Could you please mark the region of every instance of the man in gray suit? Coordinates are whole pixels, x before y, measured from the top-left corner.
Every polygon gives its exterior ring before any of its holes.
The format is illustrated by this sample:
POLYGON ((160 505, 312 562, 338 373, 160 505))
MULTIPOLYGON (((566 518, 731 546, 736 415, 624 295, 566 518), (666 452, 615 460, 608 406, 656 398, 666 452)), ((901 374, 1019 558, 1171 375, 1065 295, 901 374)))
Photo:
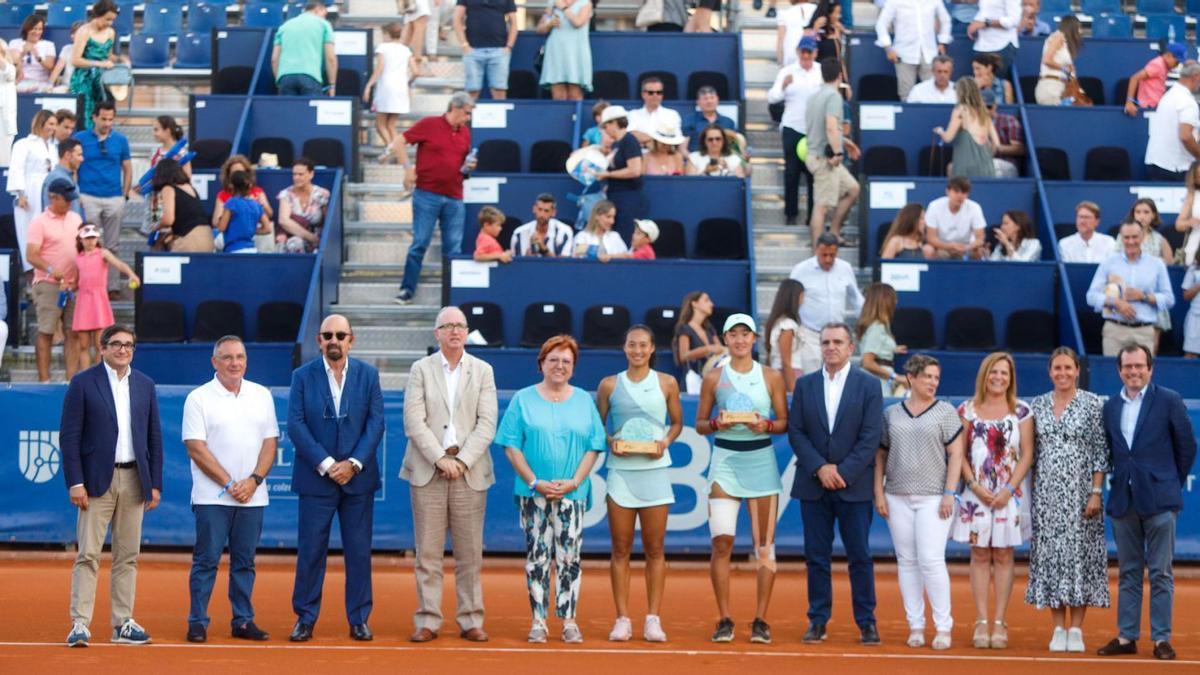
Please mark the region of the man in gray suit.
POLYGON ((434 332, 440 350, 413 365, 405 392, 404 423, 408 442, 400 477, 410 482, 416 549, 415 575, 419 607, 414 618, 413 642, 427 642, 436 638, 443 619, 441 611, 444 547, 447 530, 451 536, 456 569, 457 620, 462 638, 476 643, 489 640, 484 630, 481 576, 486 491, 495 481, 489 449, 496 433, 498 406, 492 366, 464 352, 469 327, 462 311, 452 305, 439 311, 434 332))

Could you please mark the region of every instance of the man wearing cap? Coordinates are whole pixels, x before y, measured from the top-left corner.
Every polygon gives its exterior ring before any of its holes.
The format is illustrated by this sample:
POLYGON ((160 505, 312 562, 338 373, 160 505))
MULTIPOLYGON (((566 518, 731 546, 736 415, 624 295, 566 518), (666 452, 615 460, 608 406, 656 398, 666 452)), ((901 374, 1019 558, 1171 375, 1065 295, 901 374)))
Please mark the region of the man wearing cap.
POLYGON ((949 55, 940 54, 934 57, 931 67, 932 77, 924 80, 913 86, 908 95, 904 100, 908 103, 939 104, 946 104, 953 105, 957 103, 954 83, 952 79, 953 67, 953 60, 949 55))
POLYGON ((644 161, 639 141, 632 131, 628 113, 621 105, 611 105, 601 112, 600 129, 614 141, 608 169, 597 174, 597 180, 607 180, 607 197, 616 206, 616 219, 614 230, 628 242, 631 238, 635 219, 642 217, 646 208, 642 177, 644 161))
POLYGON ((657 224, 653 220, 645 219, 636 219, 630 249, 619 253, 601 253, 598 258, 602 263, 614 259, 655 260, 656 254, 652 245, 659 238, 660 230, 657 224))
POLYGON ((675 111, 662 105, 665 93, 665 87, 661 79, 652 76, 642 81, 641 86, 641 96, 644 106, 628 112, 629 129, 639 142, 643 144, 651 140, 651 133, 665 124, 668 128, 682 129, 682 121, 680 115, 675 111))
POLYGON ((700 136, 703 130, 714 123, 724 129, 737 131, 736 122, 730 118, 719 113, 718 109, 720 101, 717 91, 713 86, 705 85, 698 89, 697 94, 696 109, 689 116, 685 118, 682 127, 682 133, 688 140, 688 150, 692 152, 701 150, 700 136))
POLYGON ((29 226, 26 257, 34 269, 32 294, 37 320, 37 333, 35 351, 39 382, 46 383, 50 382, 50 363, 52 342, 58 323, 62 321, 65 340, 64 353, 66 377, 68 381, 73 377, 78 366, 78 343, 71 322, 74 311, 74 296, 66 290, 75 277, 76 237, 82 224, 80 216, 70 210, 71 202, 78 198, 74 185, 62 178, 48 185, 49 201, 45 211, 34 217, 29 226))
POLYGON ((1200 127, 1200 109, 1195 98, 1195 93, 1200 87, 1200 64, 1190 61, 1181 67, 1179 80, 1162 97, 1153 116, 1149 119, 1148 138, 1144 159, 1147 180, 1181 184, 1185 179, 1189 168, 1196 160, 1200 160, 1200 145, 1197 141, 1197 132, 1200 127))
MULTIPOLYGON (((74 188, 77 184, 77 172, 83 161, 83 153, 81 144, 73 138, 66 138, 58 143, 59 162, 52 168, 43 182, 42 191, 42 204, 49 204, 49 198, 48 186, 54 181, 62 179, 68 181, 74 188)), ((71 210, 83 218, 83 209, 77 195, 71 202, 71 210)))
POLYGON ((574 233, 574 229, 556 218, 556 198, 550 193, 538 194, 532 209, 535 219, 516 228, 513 233, 513 250, 520 256, 570 257, 574 233))
MULTIPOLYGON (((83 150, 83 160, 78 169, 78 189, 81 194, 80 201, 87 219, 101 227, 104 246, 116 254, 120 252, 120 229, 132 182, 132 168, 129 142, 124 135, 114 130, 116 108, 111 100, 97 103, 92 113, 92 128, 77 132, 74 138, 80 142, 83 150)), ((120 288, 119 273, 110 268, 108 284, 111 299, 120 288)))
POLYGON ((781 68, 768 94, 768 102, 772 104, 784 104, 784 111, 780 122, 785 170, 784 178, 785 224, 795 225, 798 218, 798 199, 799 181, 803 174, 806 183, 807 215, 812 213, 813 200, 812 175, 798 155, 797 146, 801 139, 806 139, 806 114, 808 101, 821 87, 821 70, 814 60, 818 42, 811 36, 804 36, 798 43, 796 61, 781 68))
POLYGON ((877 45, 885 50, 888 61, 894 64, 897 77, 899 100, 906 100, 918 77, 923 81, 931 77, 932 60, 935 56, 945 53, 945 45, 952 42, 950 17, 942 0, 887 0, 876 21, 877 45), (895 39, 889 33, 889 29, 895 33, 895 39))
POLYGON ((1026 154, 1021 125, 1015 116, 998 110, 995 91, 991 89, 981 91, 983 102, 990 112, 1000 143, 994 150, 993 162, 997 178, 1015 178, 1019 176, 1019 163, 1026 154))
POLYGON ((1155 109, 1166 91, 1168 74, 1177 66, 1187 59, 1187 50, 1185 45, 1178 43, 1169 43, 1159 55, 1153 58, 1140 70, 1129 79, 1126 102, 1124 108, 1127 115, 1137 116, 1139 109, 1155 109))

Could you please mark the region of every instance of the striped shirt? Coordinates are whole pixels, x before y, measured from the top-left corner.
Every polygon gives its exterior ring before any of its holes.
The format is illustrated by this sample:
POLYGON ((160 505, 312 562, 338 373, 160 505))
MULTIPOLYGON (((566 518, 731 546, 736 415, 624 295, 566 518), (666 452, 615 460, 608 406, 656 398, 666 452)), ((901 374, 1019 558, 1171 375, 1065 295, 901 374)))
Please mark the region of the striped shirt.
POLYGON ((913 416, 903 401, 888 407, 884 412, 884 421, 880 444, 887 452, 885 471, 885 493, 895 495, 942 495, 945 485, 947 462, 946 446, 955 440, 964 428, 954 407, 945 401, 939 400, 918 416, 913 416))

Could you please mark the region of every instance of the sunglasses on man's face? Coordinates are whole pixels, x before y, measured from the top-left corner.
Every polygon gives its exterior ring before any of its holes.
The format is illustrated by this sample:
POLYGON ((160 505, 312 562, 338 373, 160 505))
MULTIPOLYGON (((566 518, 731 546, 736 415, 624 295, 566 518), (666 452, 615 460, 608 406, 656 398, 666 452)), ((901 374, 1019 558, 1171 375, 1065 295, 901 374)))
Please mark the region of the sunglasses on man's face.
POLYGON ((335 339, 340 342, 345 340, 352 335, 352 333, 339 331, 337 332, 327 332, 329 331, 320 333, 321 338, 325 341, 332 341, 335 339))
POLYGON ((660 96, 664 94, 664 90, 647 90, 643 89, 642 93, 647 95, 651 95, 660 96))

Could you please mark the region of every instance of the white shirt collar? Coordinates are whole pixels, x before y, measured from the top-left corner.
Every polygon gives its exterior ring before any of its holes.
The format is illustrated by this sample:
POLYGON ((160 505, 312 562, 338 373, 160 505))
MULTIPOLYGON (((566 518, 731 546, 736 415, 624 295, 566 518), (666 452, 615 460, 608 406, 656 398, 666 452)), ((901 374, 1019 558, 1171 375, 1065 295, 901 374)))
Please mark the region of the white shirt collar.
POLYGON ((218 395, 236 398, 239 397, 241 392, 244 391, 246 380, 242 380, 241 385, 238 392, 229 391, 214 373, 212 384, 218 395))
MULTIPOLYGON (((334 371, 330 363, 326 357, 322 356, 322 359, 325 371, 327 375, 332 375, 334 371)), ((345 357, 342 373, 343 382, 348 373, 349 365, 349 359, 345 357)))
POLYGON ((847 376, 849 368, 851 364, 849 360, 843 365, 843 367, 830 376, 826 367, 822 363, 821 370, 824 378, 827 383, 840 382, 845 380, 847 376))
POLYGON ((457 367, 452 368, 450 363, 446 357, 443 351, 439 350, 438 354, 440 358, 443 369, 447 372, 456 372, 462 367, 466 354, 465 350, 460 357, 457 367))
POLYGON ((101 361, 106 371, 108 377, 110 381, 120 382, 124 382, 128 381, 131 370, 131 367, 127 367, 124 377, 119 376, 116 370, 109 366, 102 358, 101 361))
POLYGON ((1149 385, 1149 383, 1141 388, 1133 398, 1128 397, 1126 387, 1122 386, 1120 392, 1120 396, 1124 402, 1129 403, 1141 402, 1144 398, 1145 393, 1149 385))

